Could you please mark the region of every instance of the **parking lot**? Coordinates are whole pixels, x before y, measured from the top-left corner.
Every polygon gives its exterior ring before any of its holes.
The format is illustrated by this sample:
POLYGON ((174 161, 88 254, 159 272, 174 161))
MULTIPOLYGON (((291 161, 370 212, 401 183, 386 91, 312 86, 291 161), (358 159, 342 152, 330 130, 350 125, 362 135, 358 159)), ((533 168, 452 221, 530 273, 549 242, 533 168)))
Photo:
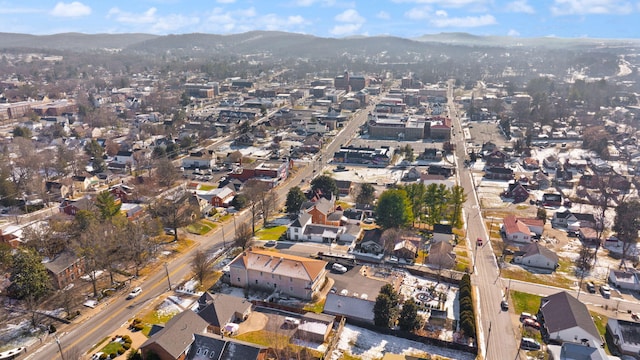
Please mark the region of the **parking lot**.
POLYGON ((336 292, 339 294, 346 289, 349 296, 356 294, 360 296, 365 293, 369 300, 374 300, 378 294, 381 287, 388 283, 386 282, 362 275, 362 265, 358 265, 354 267, 347 267, 348 271, 343 274, 341 274, 335 271, 331 271, 331 264, 328 264, 328 270, 332 272, 328 276, 335 280, 334 287, 336 288, 336 292))

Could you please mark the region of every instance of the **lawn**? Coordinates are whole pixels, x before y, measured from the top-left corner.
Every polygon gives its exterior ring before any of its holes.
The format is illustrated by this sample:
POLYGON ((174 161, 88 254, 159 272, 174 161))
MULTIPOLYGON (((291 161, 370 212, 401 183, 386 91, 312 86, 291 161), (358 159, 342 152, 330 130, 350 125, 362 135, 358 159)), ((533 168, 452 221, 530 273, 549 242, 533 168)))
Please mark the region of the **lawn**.
POLYGON ((289 337, 285 335, 262 330, 242 334, 235 337, 235 339, 252 343, 259 345, 270 347, 287 345, 289 342, 289 337))
POLYGON ((199 235, 204 235, 206 234, 214 228, 215 228, 215 224, 211 223, 210 221, 204 220, 200 220, 196 222, 189 225, 185 228, 188 232, 199 235))
POLYGON ((212 190, 218 187, 216 185, 206 184, 200 184, 198 190, 207 191, 212 190))
POLYGON ((501 276, 505 278, 552 286, 560 287, 568 289, 573 285, 573 280, 566 277, 562 274, 558 273, 557 271, 552 274, 533 274, 523 269, 512 267, 501 269, 501 276))
POLYGON ((611 353, 609 349, 609 341, 608 337, 605 336, 606 330, 606 325, 608 321, 607 317, 599 313, 593 311, 589 311, 593 319, 597 329, 600 335, 606 340, 605 343, 605 350, 608 354, 612 354, 611 353))
POLYGON ((317 302, 307 304, 303 309, 306 311, 308 311, 316 313, 322 313, 327 298, 323 298, 323 299, 317 302))
POLYGON ((256 237, 261 240, 278 240, 283 233, 287 230, 287 226, 282 225, 280 226, 271 227, 260 229, 260 230, 256 232, 256 237))
POLYGON ((509 297, 511 297, 514 309, 513 309, 516 314, 520 314, 522 312, 527 312, 533 314, 537 314, 540 306, 541 296, 526 293, 517 291, 510 291, 509 297))

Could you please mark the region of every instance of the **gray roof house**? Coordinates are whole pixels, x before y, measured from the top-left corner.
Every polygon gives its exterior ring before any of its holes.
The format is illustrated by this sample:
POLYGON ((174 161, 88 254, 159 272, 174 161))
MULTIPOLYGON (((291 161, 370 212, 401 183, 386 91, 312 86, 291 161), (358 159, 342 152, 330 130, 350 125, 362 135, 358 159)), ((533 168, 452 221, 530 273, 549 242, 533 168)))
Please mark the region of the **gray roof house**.
POLYGON ((213 294, 206 292, 199 298, 197 314, 208 323, 208 331, 219 335, 226 324, 246 320, 251 313, 252 303, 245 299, 234 296, 221 293, 213 294))
POLYGON ((515 263, 527 266, 555 271, 558 266, 559 258, 556 253, 538 243, 531 243, 525 247, 523 255, 515 256, 513 260, 515 263))
POLYGON ((208 323, 194 312, 190 310, 186 310, 176 315, 170 320, 166 324, 162 329, 151 336, 139 347, 144 359, 148 357, 150 353, 155 353, 162 360, 167 360, 184 359, 184 358, 192 343, 194 334, 205 334, 207 329, 208 323))
POLYGON ((541 299, 541 305, 539 311, 539 317, 542 321, 542 333, 546 340, 560 342, 569 342, 587 344, 592 347, 599 347, 603 341, 586 306, 577 299, 566 292, 562 291, 553 295, 548 296, 541 299))
POLYGON ((193 334, 193 342, 190 346, 186 360, 234 360, 238 359, 247 360, 256 360, 265 358, 265 355, 268 350, 267 348, 225 337, 225 338, 216 335, 208 334, 193 334))
POLYGON ((615 346, 621 354, 636 356, 640 353, 640 323, 619 319, 609 318, 606 326, 609 334, 611 334, 612 339, 615 346))

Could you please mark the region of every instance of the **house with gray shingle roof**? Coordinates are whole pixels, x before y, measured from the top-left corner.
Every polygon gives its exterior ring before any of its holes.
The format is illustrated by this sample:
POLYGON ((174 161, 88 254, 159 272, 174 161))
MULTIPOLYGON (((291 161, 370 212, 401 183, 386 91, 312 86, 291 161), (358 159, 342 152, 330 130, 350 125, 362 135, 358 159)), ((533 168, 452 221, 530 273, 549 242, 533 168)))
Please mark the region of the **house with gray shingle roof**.
POLYGON ((213 334, 194 334, 193 341, 186 358, 188 360, 236 360, 240 359, 245 360, 262 360, 267 358, 268 348, 253 344, 225 337, 224 338, 213 334))
POLYGON ((565 291, 564 291, 542 298, 538 317, 542 322, 542 333, 544 338, 548 341, 581 343, 588 344, 592 347, 599 347, 603 341, 595 325, 587 307, 577 299, 565 291))
POLYGON ((144 359, 149 357, 152 352, 157 355, 160 360, 181 360, 185 359, 193 340, 194 334, 205 334, 208 326, 208 323, 194 312, 190 310, 186 310, 176 315, 170 320, 166 324, 162 329, 151 336, 139 347, 144 359))
POLYGON ((543 246, 539 243, 535 242, 530 244, 525 247, 524 254, 514 257, 513 262, 530 267, 552 270, 553 271, 558 267, 559 256, 549 249, 543 246))
POLYGON ((80 258, 71 252, 65 251, 58 255, 51 261, 44 263, 44 265, 52 279, 53 283, 57 289, 62 289, 82 276, 85 272, 84 263, 84 258, 80 258))
POLYGON ((198 303, 197 314, 208 323, 208 331, 216 334, 220 334, 225 325, 229 323, 245 321, 251 313, 252 303, 245 299, 234 296, 221 293, 214 294, 206 292, 199 298, 198 303))

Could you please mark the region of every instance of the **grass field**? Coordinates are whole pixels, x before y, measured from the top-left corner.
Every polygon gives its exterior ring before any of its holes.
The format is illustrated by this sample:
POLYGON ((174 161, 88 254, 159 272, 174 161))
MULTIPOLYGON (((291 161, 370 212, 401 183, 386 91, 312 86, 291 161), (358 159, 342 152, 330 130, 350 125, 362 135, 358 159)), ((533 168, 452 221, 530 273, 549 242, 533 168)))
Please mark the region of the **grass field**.
POLYGON ((533 314, 537 314, 540 306, 541 296, 526 293, 517 291, 510 291, 510 294, 512 301, 514 309, 513 310, 516 314, 520 314, 522 312, 527 312, 533 314))
POLYGON ((200 184, 199 189, 199 190, 206 191, 212 190, 218 187, 216 185, 206 184, 200 184))
POLYGON ((278 240, 283 233, 287 230, 287 226, 282 225, 284 226, 278 226, 267 228, 260 229, 260 230, 256 232, 256 237, 261 240, 278 240))
POLYGON ((206 234, 213 229, 216 225, 209 221, 205 220, 200 220, 196 222, 189 225, 185 228, 188 232, 199 235, 204 235, 206 234))

